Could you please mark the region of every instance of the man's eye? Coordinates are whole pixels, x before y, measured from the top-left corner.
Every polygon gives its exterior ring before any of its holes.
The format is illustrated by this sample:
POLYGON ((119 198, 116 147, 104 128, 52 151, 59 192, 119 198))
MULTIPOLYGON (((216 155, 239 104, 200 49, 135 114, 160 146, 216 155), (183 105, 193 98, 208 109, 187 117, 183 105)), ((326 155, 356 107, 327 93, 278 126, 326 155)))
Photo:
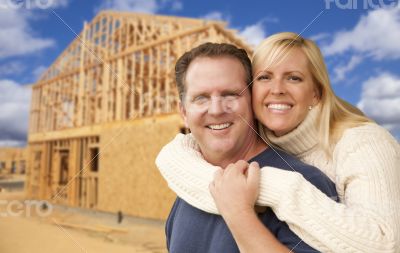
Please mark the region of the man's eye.
POLYGON ((193 102, 198 103, 202 103, 207 101, 207 98, 205 96, 199 95, 201 96, 197 96, 193 98, 193 102))
POLYGON ((235 99, 239 97, 239 94, 235 93, 230 93, 223 96, 226 98, 231 99, 235 99))

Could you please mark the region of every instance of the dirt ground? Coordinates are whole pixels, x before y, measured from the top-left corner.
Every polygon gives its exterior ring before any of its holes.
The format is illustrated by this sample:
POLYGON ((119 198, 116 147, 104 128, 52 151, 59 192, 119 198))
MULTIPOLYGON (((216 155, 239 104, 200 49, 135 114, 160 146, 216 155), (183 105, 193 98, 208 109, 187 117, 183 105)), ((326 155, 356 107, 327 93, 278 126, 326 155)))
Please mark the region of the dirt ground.
POLYGON ((91 252, 100 253, 106 252, 121 253, 127 252, 132 253, 138 252, 143 253, 166 253, 164 227, 164 222, 130 217, 124 217, 121 223, 117 223, 117 216, 113 214, 90 211, 84 209, 70 208, 55 205, 52 209, 40 209, 36 210, 36 206, 17 204, 24 201, 24 192, 0 192, 0 193, 0 253, 30 253, 34 252, 49 253, 91 252))

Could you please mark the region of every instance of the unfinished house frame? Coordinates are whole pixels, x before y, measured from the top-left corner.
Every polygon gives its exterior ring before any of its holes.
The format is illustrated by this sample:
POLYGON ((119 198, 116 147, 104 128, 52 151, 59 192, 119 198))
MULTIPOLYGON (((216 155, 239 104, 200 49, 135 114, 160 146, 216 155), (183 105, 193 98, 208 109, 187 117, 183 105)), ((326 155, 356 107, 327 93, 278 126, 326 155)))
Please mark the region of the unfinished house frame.
POLYGON ((161 147, 182 130, 182 121, 177 113, 178 95, 174 80, 174 65, 178 57, 191 48, 207 41, 232 43, 249 51, 252 50, 236 36, 234 31, 227 30, 224 23, 197 19, 105 11, 96 16, 90 23, 85 23, 82 32, 63 52, 32 87, 32 95, 29 136, 29 165, 27 187, 30 197, 49 200, 55 203, 112 212, 120 211, 132 215, 151 218, 165 218, 171 206, 174 196, 169 190, 155 167, 154 160, 161 147))
POLYGON ((27 152, 26 148, 0 148, 0 175, 19 174, 25 174, 26 168, 26 160, 27 152))

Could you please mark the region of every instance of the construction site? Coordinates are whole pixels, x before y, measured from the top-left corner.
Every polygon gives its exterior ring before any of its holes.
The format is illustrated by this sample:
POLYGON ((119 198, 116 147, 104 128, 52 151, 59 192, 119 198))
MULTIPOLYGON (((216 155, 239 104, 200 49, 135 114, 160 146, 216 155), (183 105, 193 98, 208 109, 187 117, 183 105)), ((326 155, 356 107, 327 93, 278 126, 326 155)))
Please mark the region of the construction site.
POLYGON ((102 11, 91 22, 85 23, 80 33, 44 73, 32 87, 32 96, 28 139, 26 192, 29 198, 45 200, 55 204, 91 209, 114 213, 121 212, 132 216, 164 220, 167 216, 175 196, 169 189, 157 170, 154 161, 160 149, 178 133, 186 131, 178 112, 178 93, 175 86, 174 71, 175 62, 183 53, 204 42, 228 42, 250 51, 250 47, 241 40, 234 31, 226 29, 224 22, 187 18, 107 11, 102 11))
POLYGON ((25 174, 26 170, 26 158, 27 152, 26 148, 0 148, 0 175, 19 174, 25 174))
POLYGON ((38 247, 43 252, 70 252, 89 248, 97 252, 166 252, 164 224, 175 198, 155 166, 155 158, 161 148, 179 133, 187 131, 178 112, 178 92, 175 85, 174 66, 177 59, 185 52, 205 42, 225 42, 234 44, 250 52, 251 48, 240 39, 235 31, 227 29, 224 22, 199 19, 110 11, 102 11, 90 22, 84 22, 82 30, 31 87, 32 91, 27 147, 19 149, 0 148, 0 180, 6 186, 0 194, 0 220, 3 231, 0 235, 0 252, 26 252, 38 247), (44 217, 39 214, 44 212, 51 215, 44 217), (13 191, 8 185, 16 186, 13 191))

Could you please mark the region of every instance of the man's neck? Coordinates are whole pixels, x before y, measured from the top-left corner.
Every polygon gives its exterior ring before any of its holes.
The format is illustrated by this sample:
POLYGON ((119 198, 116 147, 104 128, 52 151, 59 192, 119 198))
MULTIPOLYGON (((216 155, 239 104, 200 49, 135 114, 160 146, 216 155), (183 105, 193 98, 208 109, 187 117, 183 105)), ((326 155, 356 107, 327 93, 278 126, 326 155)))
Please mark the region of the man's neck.
POLYGON ((227 153, 221 154, 207 154, 203 153, 205 160, 214 165, 219 166, 223 168, 227 167, 229 164, 234 163, 240 160, 248 161, 249 160, 263 151, 268 147, 266 143, 256 135, 255 135, 249 142, 246 146, 232 154, 227 153))

